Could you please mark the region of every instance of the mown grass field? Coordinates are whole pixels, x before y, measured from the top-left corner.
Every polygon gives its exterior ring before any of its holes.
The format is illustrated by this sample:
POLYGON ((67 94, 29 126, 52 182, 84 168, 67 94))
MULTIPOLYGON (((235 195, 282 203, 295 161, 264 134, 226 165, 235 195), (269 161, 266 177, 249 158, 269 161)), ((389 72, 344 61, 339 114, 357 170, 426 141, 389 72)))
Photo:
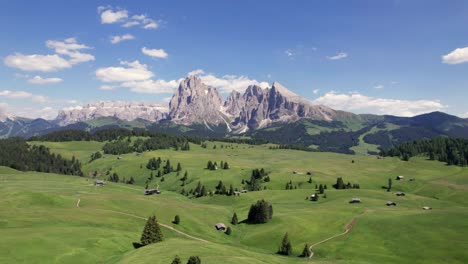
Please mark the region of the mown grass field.
POLYGON ((49 146, 53 151, 67 157, 74 155, 82 161, 85 174, 96 171, 104 180, 107 169, 117 173, 120 178, 135 177, 136 185, 110 183, 103 187, 95 187, 91 178, 29 172, 19 172, 6 168, 0 168, 0 231, 2 239, 0 246, 0 263, 18 263, 25 262, 50 263, 170 263, 176 254, 185 261, 191 255, 199 255, 203 263, 372 263, 466 263, 468 259, 468 168, 449 166, 420 157, 405 162, 395 158, 377 159, 373 156, 307 152, 288 150, 270 150, 268 146, 255 146, 210 142, 206 149, 193 144, 190 151, 166 150, 147 152, 138 157, 135 153, 118 156, 110 155, 89 163, 89 156, 101 148, 103 143, 91 142, 35 143, 49 146), (237 197, 217 195, 191 199, 179 194, 179 190, 194 188, 199 181, 212 191, 219 180, 240 189, 242 179, 250 179, 251 169, 264 167, 272 180, 264 185, 268 190, 247 193, 237 197), (210 242, 206 243, 188 238, 166 228, 162 229, 166 237, 164 242, 138 249, 133 249, 132 242, 138 242, 145 222, 136 216, 146 217, 154 213, 161 222, 188 234, 210 242), (149 186, 160 186, 162 195, 144 196, 143 191, 146 180, 151 172, 145 167, 148 159, 154 157, 169 159, 174 167, 181 162, 182 172, 178 177, 175 172, 150 182, 149 186), (235 211, 241 220, 245 219, 250 205, 259 199, 265 199, 273 204, 274 216, 270 223, 258 225, 230 225, 231 216, 235 211), (306 243, 310 245, 340 233, 353 218, 357 219, 353 228, 349 233, 314 247, 314 257, 309 260, 297 257, 306 243), (285 257, 274 254, 285 232, 289 232, 295 256, 285 257), (335 190, 331 187, 338 177, 343 177, 345 182, 358 183, 362 189, 346 190, 335 190), (315 184, 327 184, 327 198, 321 197, 317 203, 304 199, 315 192, 315 184), (211 171, 205 169, 208 160, 229 162, 231 169, 211 171), (416 181, 393 181, 392 193, 382 189, 390 178, 394 179, 399 174, 416 181), (219 222, 232 226, 233 233, 229 236, 215 230, 213 225, 219 222), (187 169, 189 177, 186 186, 182 187, 180 179, 187 169), (293 190, 283 190, 288 180, 298 187, 293 190), (182 222, 178 225, 170 223, 176 214, 180 215, 182 222), (362 198, 362 204, 348 204, 352 197, 362 198), (391 200, 398 204, 394 207, 388 207, 384 204, 391 200), (308 183, 307 171, 312 171, 312 184, 308 183), (397 191, 407 192, 405 197, 394 196, 397 191), (433 210, 423 211, 422 206, 431 206, 433 210), (75 206, 80 198, 80 207, 75 206))

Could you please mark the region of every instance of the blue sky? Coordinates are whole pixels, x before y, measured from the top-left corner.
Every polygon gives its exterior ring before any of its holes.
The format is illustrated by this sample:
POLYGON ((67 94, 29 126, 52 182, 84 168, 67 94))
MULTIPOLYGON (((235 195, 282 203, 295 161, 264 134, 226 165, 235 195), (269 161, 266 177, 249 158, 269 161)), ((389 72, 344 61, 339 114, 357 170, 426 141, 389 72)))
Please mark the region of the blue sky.
POLYGON ((224 96, 232 89, 243 91, 250 83, 265 86, 276 80, 296 93, 310 100, 336 108, 359 113, 390 114, 408 116, 437 110, 468 117, 467 99, 468 73, 468 1, 398 1, 216 1, 212 0, 198 1, 2 1, 0 12, 0 27, 2 34, 0 45, 0 110, 21 116, 55 118, 58 109, 100 100, 143 101, 166 103, 180 79, 195 71, 206 83, 216 86, 224 96))

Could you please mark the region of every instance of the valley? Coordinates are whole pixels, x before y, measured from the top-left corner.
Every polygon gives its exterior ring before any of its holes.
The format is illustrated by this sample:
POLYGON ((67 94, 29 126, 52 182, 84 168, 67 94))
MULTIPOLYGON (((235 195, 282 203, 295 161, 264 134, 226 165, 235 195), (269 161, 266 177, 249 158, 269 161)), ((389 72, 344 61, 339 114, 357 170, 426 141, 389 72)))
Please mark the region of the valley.
POLYGON ((102 158, 89 162, 91 154, 101 149, 104 143, 89 141, 66 142, 30 142, 48 146, 52 152, 62 154, 66 159, 74 156, 83 163, 83 172, 87 177, 18 171, 4 167, 0 169, 0 188, 3 195, 0 199, 0 226, 3 242, 0 246, 0 262, 23 262, 28 259, 35 259, 39 262, 78 263, 88 262, 113 263, 160 263, 169 263, 177 254, 185 259, 192 255, 198 255, 204 263, 300 263, 306 261, 313 263, 393 263, 397 262, 430 263, 448 262, 461 264, 468 257, 464 249, 466 244, 467 189, 455 187, 468 185, 467 167, 450 166, 418 156, 407 162, 394 158, 378 159, 374 156, 307 152, 292 150, 270 149, 270 145, 251 145, 221 142, 206 142, 206 147, 190 143, 190 151, 176 151, 172 149, 115 155, 104 154, 102 158), (249 180, 252 169, 264 168, 271 180, 261 184, 267 190, 253 191, 234 196, 216 194, 197 198, 180 194, 181 190, 195 189, 199 181, 212 192, 220 180, 227 186, 242 189, 242 180, 249 180), (161 227, 166 239, 162 242, 136 249, 131 243, 138 242, 146 217, 156 214, 159 221, 197 239, 190 238, 167 228, 161 227), (249 206, 259 199, 265 199, 273 205, 273 218, 269 223, 256 225, 241 223, 234 225, 230 224, 232 213, 236 213, 241 221, 246 219, 249 206), (148 160, 154 157, 181 164, 182 173, 172 172, 148 182, 149 188, 159 188, 162 194, 146 196, 142 194, 151 172, 146 166, 148 160), (314 255, 311 259, 298 258, 305 244, 312 245, 341 233, 354 217, 353 228, 349 232, 313 247, 314 255), (293 255, 288 257, 275 254, 286 231, 292 243, 293 255), (360 189, 335 190, 332 186, 338 177, 360 185, 360 189), (134 177, 135 184, 112 183, 105 174, 110 168, 122 178, 134 177), (326 199, 321 193, 317 202, 306 199, 315 192, 315 184, 327 184, 326 199), (208 160, 229 162, 229 170, 206 170, 208 160), (215 230, 214 225, 220 222, 232 227, 232 235, 215 230), (94 186, 94 172, 98 179, 106 180, 106 186, 94 186), (394 179, 391 193, 384 188, 389 178, 394 179), (363 201, 358 204, 349 204, 352 197, 358 197, 363 201), (397 175, 406 175, 407 181, 395 181, 397 175), (295 188, 285 191, 285 186, 290 180, 295 188), (180 215, 180 224, 172 224, 175 215, 180 215), (181 179, 186 170, 188 178, 183 187, 181 179), (384 204, 393 200, 398 205, 390 208, 384 204), (395 192, 405 192, 407 196, 395 197, 395 192), (422 206, 431 206, 433 210, 425 211, 422 206), (451 246, 455 240, 459 246, 451 246))

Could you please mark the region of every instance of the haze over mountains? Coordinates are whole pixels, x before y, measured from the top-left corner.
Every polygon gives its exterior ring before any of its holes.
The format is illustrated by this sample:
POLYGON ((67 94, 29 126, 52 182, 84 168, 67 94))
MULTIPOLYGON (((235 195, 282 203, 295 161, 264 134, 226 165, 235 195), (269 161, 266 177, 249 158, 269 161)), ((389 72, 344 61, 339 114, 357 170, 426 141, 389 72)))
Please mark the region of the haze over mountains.
POLYGON ((308 146, 312 145, 319 146, 319 149, 342 152, 350 152, 351 147, 359 144, 360 137, 367 138, 366 143, 371 143, 381 147, 386 147, 409 140, 439 136, 449 136, 468 137, 468 120, 438 112, 412 117, 402 117, 355 114, 348 112, 335 110, 323 105, 319 105, 297 95, 277 82, 273 83, 271 87, 265 88, 255 85, 248 86, 243 94, 233 90, 224 101, 216 88, 203 83, 201 79, 193 75, 182 80, 167 106, 149 102, 122 102, 102 101, 61 110, 55 120, 36 119, 32 120, 0 113, 0 137, 23 136, 27 137, 65 129, 76 129, 91 130, 114 127, 133 128, 144 128, 171 133, 201 136, 235 136, 241 134, 254 138, 259 138, 279 143, 308 146))

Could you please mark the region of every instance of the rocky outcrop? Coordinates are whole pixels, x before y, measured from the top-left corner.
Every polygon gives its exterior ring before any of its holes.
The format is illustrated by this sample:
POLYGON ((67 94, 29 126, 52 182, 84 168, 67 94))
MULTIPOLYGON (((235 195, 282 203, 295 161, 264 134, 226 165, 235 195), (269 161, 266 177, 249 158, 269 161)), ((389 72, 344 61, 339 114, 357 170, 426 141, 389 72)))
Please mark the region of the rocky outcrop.
POLYGON ((62 126, 84 121, 96 119, 102 117, 114 117, 122 120, 131 121, 139 118, 153 122, 155 122, 167 118, 167 108, 159 104, 138 102, 122 102, 100 101, 101 102, 90 103, 84 106, 73 107, 64 109, 60 111, 56 119, 56 123, 62 126))
POLYGON ((196 76, 190 76, 182 81, 169 103, 169 117, 172 122, 183 125, 204 124, 209 128, 209 124, 219 125, 225 123, 229 126, 229 119, 223 115, 222 100, 216 88, 206 85, 196 76))

